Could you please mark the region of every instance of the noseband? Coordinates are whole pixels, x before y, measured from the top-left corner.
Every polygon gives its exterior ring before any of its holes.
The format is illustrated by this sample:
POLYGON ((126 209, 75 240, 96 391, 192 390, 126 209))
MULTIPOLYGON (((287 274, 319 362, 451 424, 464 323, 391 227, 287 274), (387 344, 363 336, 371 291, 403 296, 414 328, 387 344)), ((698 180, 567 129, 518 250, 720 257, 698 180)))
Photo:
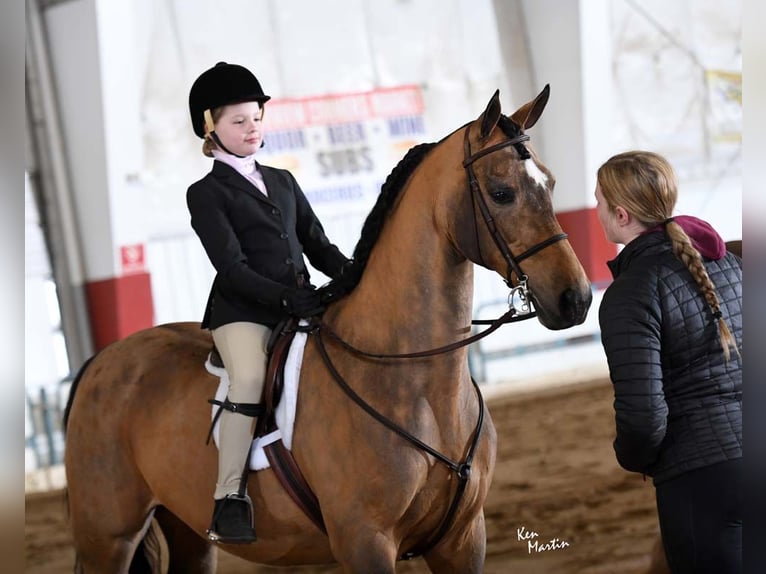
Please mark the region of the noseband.
MULTIPOLYGON (((513 307, 517 296, 521 303, 521 307, 516 310, 520 313, 531 313, 529 290, 527 286, 528 277, 521 269, 519 263, 525 259, 532 256, 546 247, 569 237, 566 233, 559 233, 533 246, 515 257, 509 248, 508 243, 502 236, 481 192, 481 188, 472 166, 475 161, 498 150, 511 146, 516 146, 530 139, 528 135, 523 133, 507 140, 481 150, 472 155, 469 138, 470 125, 465 129, 464 142, 464 157, 463 166, 466 171, 473 206, 478 203, 481 214, 490 235, 507 263, 505 282, 511 290, 509 301, 513 307), (511 276, 514 271, 518 279, 516 286, 512 285, 511 276)), ((477 245, 479 252, 479 258, 483 261, 480 243, 478 237, 478 226, 476 226, 477 232, 477 245)), ((474 221, 476 219, 474 207, 474 221)))

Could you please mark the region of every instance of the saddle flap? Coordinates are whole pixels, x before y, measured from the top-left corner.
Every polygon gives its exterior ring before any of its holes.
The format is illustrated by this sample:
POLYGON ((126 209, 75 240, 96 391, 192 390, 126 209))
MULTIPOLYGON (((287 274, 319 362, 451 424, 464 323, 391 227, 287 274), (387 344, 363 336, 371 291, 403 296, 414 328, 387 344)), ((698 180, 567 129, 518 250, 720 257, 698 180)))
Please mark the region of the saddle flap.
POLYGON ((269 431, 276 427, 274 420, 274 413, 283 393, 284 385, 284 369, 291 344, 295 336, 298 319, 291 318, 281 323, 273 333, 269 345, 269 353, 262 401, 265 408, 265 416, 259 420, 259 431, 269 431))

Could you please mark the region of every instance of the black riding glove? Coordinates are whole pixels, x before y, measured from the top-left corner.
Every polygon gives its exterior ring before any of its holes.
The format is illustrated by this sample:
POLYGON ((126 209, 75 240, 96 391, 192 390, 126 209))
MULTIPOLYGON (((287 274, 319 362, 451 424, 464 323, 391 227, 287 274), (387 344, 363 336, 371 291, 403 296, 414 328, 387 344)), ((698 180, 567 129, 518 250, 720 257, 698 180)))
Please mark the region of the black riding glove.
POLYGON ((319 292, 315 290, 306 288, 300 289, 287 289, 282 293, 281 302, 282 309, 288 314, 295 317, 302 318, 309 317, 321 313, 324 309, 319 292))
POLYGON ((354 259, 348 259, 342 266, 338 273, 334 276, 332 281, 319 289, 324 304, 333 302, 351 292, 358 282, 358 272, 352 270, 354 263, 354 259))

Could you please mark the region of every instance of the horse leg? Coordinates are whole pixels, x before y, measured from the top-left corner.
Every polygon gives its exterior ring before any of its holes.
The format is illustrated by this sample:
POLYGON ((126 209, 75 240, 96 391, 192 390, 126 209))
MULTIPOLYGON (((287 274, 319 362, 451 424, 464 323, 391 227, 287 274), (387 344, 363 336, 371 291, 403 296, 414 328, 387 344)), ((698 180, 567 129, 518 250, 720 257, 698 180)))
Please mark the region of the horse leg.
POLYGON ((199 535, 172 513, 164 507, 158 507, 155 512, 155 517, 166 540, 169 556, 168 574, 215 574, 217 567, 217 548, 199 535))
POLYGON ((363 572, 367 574, 395 574, 396 568, 396 547, 388 536, 381 532, 362 527, 356 523, 348 528, 354 532, 343 532, 336 536, 331 536, 330 541, 333 554, 341 567, 341 571, 346 574, 357 574, 363 572))
POLYGON ((431 572, 442 574, 480 574, 484 569, 486 549, 486 528, 483 511, 481 511, 468 528, 454 535, 447 534, 434 549, 423 556, 431 572))
POLYGON ((103 519, 94 521, 91 513, 81 511, 70 504, 70 514, 76 557, 76 572, 83 574, 95 574, 105 572, 117 574, 132 574, 139 571, 146 574, 151 574, 156 566, 144 560, 133 561, 135 552, 151 525, 152 513, 129 509, 109 518, 107 525, 103 519))
POLYGON ((82 572, 86 574, 123 574, 139 570, 151 571, 154 564, 139 560, 131 567, 131 562, 139 545, 143 540, 151 524, 155 503, 152 493, 126 454, 125 449, 111 446, 104 441, 87 443, 84 439, 74 440, 70 435, 68 439, 67 468, 67 493, 71 528, 76 555, 82 572))

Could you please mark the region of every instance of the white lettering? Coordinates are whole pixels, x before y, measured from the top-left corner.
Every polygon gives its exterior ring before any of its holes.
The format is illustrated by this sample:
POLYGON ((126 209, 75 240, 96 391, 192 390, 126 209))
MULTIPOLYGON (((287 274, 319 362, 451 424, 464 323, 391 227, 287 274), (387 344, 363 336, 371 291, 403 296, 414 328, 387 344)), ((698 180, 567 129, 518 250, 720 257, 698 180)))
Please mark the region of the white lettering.
POLYGON ((536 540, 534 541, 528 540, 528 553, 530 554, 534 551, 538 553, 555 550, 560 550, 569 546, 568 542, 554 538, 552 540, 546 543, 540 543, 536 540))
POLYGON ((538 537, 538 533, 534 531, 526 531, 525 525, 517 529, 517 540, 521 541, 533 539, 538 537))

